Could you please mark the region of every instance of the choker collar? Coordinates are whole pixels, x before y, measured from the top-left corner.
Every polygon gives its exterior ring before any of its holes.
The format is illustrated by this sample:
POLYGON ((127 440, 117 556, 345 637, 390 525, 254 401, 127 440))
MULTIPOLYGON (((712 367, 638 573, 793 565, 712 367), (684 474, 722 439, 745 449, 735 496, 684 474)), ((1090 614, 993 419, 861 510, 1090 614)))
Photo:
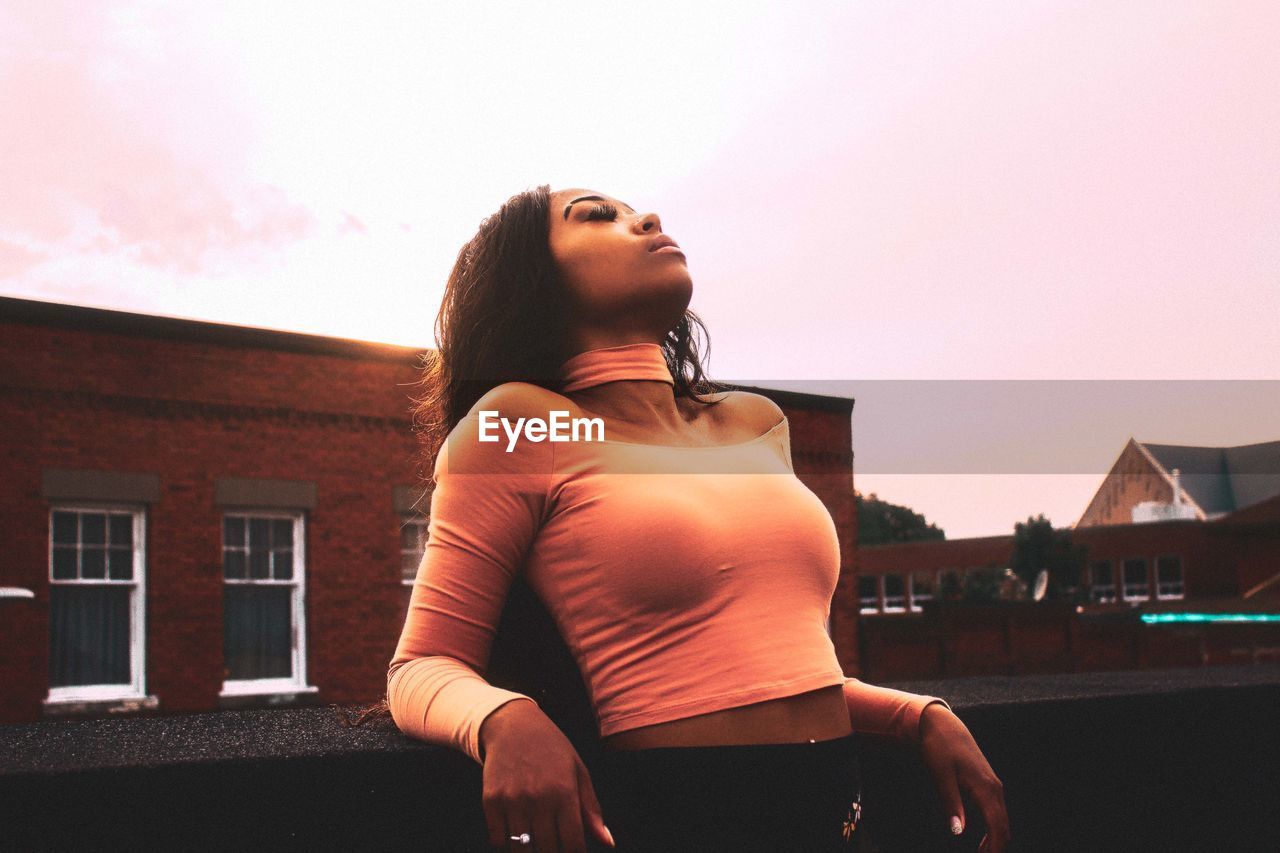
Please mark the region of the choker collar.
POLYGON ((674 387, 674 380, 668 368, 662 347, 657 343, 643 342, 595 349, 578 353, 561 364, 560 371, 563 384, 561 392, 570 392, 617 380, 654 380, 666 382, 674 387))

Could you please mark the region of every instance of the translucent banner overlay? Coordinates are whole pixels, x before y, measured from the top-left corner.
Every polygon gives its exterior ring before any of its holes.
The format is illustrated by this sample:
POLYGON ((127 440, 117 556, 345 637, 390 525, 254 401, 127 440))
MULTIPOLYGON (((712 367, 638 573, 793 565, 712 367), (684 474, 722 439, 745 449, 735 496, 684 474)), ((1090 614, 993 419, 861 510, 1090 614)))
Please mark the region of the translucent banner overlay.
MULTIPOLYGON (((1132 440, 1142 445, 1128 450, 1167 468, 1178 467, 1182 478, 1254 477, 1258 486, 1280 477, 1280 380, 720 380, 773 399, 788 415, 790 428, 762 434, 757 441, 742 440, 742 429, 730 430, 737 440, 718 448, 641 449, 632 451, 618 473, 753 473, 753 460, 775 445, 788 448, 797 472, 838 471, 847 463, 859 474, 1025 474, 1104 475, 1112 470, 1132 440)), ((551 453, 537 453, 536 472, 545 473, 551 453)), ((605 449, 610 460, 623 458, 628 452, 618 445, 605 449)), ((557 449, 555 469, 575 455, 557 449)), ((706 441, 705 434, 690 427, 690 442, 706 441)), ((528 450, 520 440, 513 452, 528 450)), ((625 430, 632 443, 636 427, 625 430)), ((605 441, 612 435, 606 418, 605 441)), ((505 433, 500 447, 509 446, 505 433)))
POLYGON ((1143 444, 1187 447, 1182 451, 1167 451, 1164 456, 1179 463, 1183 475, 1280 475, 1280 380, 818 380, 805 382, 738 383, 853 399, 852 443, 858 473, 928 474, 1107 474, 1131 439, 1143 444))

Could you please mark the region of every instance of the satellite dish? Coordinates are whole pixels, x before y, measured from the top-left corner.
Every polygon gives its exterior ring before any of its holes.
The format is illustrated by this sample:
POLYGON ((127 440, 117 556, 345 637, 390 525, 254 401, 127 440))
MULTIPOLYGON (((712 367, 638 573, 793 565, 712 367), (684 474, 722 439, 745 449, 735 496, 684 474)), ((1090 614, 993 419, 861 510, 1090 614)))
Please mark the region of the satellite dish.
POLYGON ((1042 569, 1037 575, 1034 585, 1033 600, 1038 601, 1042 600, 1046 592, 1048 579, 1048 569, 1042 569))

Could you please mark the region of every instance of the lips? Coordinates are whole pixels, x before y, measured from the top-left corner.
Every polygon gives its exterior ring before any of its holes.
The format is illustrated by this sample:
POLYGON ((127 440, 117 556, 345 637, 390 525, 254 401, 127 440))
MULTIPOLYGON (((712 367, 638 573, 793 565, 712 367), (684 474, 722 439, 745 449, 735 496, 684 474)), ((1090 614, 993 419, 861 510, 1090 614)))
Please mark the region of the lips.
POLYGON ((679 248, 677 243, 671 238, 664 234, 660 234, 651 241, 649 249, 650 253, 669 246, 679 248))

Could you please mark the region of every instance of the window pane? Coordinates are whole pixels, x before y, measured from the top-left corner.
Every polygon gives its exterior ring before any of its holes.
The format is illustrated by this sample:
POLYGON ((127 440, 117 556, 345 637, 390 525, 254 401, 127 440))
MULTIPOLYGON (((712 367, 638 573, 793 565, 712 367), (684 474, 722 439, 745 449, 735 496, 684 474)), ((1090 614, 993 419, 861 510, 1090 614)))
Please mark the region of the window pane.
POLYGON ((235 516, 226 516, 224 519, 224 545, 243 547, 245 546, 245 521, 243 517, 235 516))
POLYGON ((417 550, 420 546, 420 541, 423 535, 423 525, 411 522, 402 525, 400 529, 401 537, 401 549, 405 551, 410 551, 417 550))
POLYGON ((248 523, 249 529, 249 547, 251 551, 256 550, 265 550, 269 548, 269 541, 268 537, 269 525, 269 520, 264 518, 250 518, 248 523))
POLYGON ((293 522, 288 519, 276 519, 272 521, 272 527, 271 548, 291 548, 293 544, 293 522))
POLYGON ((81 577, 88 579, 104 579, 106 572, 105 549, 101 547, 84 547, 81 556, 81 577))
POLYGON ((886 609, 900 610, 905 608, 905 582, 902 574, 890 573, 884 576, 884 584, 885 598, 884 605, 886 609))
POLYGON ((1128 584, 1140 584, 1146 582, 1146 562, 1142 559, 1136 559, 1134 560, 1126 560, 1123 565, 1124 581, 1128 584))
POLYGON ((53 549, 52 564, 52 578, 61 580, 77 578, 77 552, 75 546, 55 545, 53 549))
POLYGON ((77 544, 77 513, 56 510, 53 514, 53 543, 77 544))
POLYGON ((406 581, 411 581, 415 580, 420 561, 416 555, 412 554, 402 554, 402 564, 401 569, 402 579, 406 581))
POLYGON ((244 579, 246 575, 245 554, 243 551, 233 551, 229 550, 224 552, 224 577, 230 579, 244 579))
POLYGON ((109 518, 109 541, 111 545, 132 547, 133 542, 132 530, 133 526, 132 516, 120 514, 112 514, 109 518))
POLYGON ((1182 572, 1180 558, 1176 557, 1163 557, 1158 560, 1157 567, 1158 580, 1162 582, 1180 581, 1182 578, 1182 572))
POLYGON ((1158 558, 1156 566, 1157 578, 1157 595, 1164 597, 1180 597, 1184 595, 1182 567, 1180 557, 1176 556, 1167 556, 1158 558))
POLYGON ((81 513, 81 529, 82 541, 87 544, 106 544, 106 516, 101 513, 81 513))
POLYGON ((106 684, 127 684, 131 682, 130 665, 130 629, 129 586, 71 585, 55 585, 50 588, 50 685, 54 687, 106 684))
POLYGON ((229 679, 292 678, 292 627, 291 588, 254 585, 226 585, 224 589, 224 655, 225 677, 229 679))
POLYGON ((273 558, 273 578, 280 580, 291 580, 293 577, 293 551, 275 551, 272 556, 273 558))
POLYGON ((1094 585, 1109 585, 1113 583, 1112 576, 1112 567, 1110 561, 1100 561, 1092 564, 1091 571, 1091 580, 1094 585))
POLYGON ((269 568, 269 552, 264 550, 254 550, 249 552, 249 570, 248 577, 252 579, 266 579, 270 577, 269 568))
POLYGON ((110 548, 108 554, 108 561, 109 577, 114 580, 130 580, 133 576, 133 554, 132 549, 124 548, 110 548))

